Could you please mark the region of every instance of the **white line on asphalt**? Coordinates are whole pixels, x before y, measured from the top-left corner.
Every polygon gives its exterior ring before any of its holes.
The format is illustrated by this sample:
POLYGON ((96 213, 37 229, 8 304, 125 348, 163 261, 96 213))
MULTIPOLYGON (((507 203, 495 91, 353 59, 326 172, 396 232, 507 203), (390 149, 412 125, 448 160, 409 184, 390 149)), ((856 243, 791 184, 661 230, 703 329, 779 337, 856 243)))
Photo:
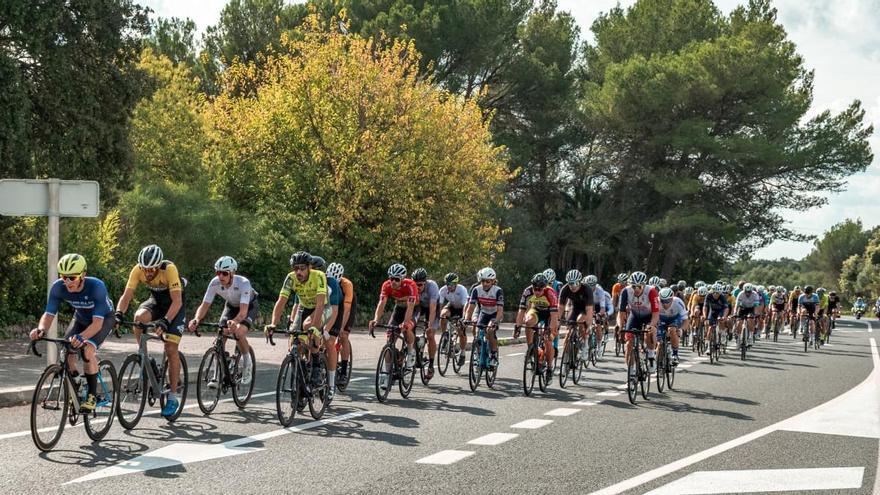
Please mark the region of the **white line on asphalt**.
POLYGON ((710 358, 701 356, 699 356, 694 358, 695 361, 709 361, 710 358))
POLYGON ((33 391, 36 387, 32 385, 30 386, 21 386, 4 388, 0 389, 0 394, 13 393, 17 393, 29 391, 33 391))
MULTIPOLYGON (((783 429, 791 429, 800 418, 809 418, 814 411, 829 410, 836 411, 839 403, 845 403, 853 400, 858 401, 864 400, 860 393, 852 393, 854 388, 825 403, 787 419, 673 462, 659 467, 647 472, 591 493, 588 495, 616 495, 677 471, 776 431, 783 429)), ((880 388, 880 356, 875 339, 870 338, 873 366, 873 370, 863 382, 855 387, 855 389, 865 388, 871 390, 877 395, 880 388)), ((873 411, 876 411, 878 398, 871 399, 875 402, 873 411)), ((872 407, 867 407, 861 402, 862 409, 870 411, 872 407)))
POLYGON ((609 397, 621 395, 623 393, 620 391, 607 391, 596 394, 598 396, 607 396, 609 397))
POLYGON ((694 365, 692 364, 681 364, 677 367, 680 369, 687 369, 692 367, 694 365))
MULTIPOLYGON (((628 386, 628 384, 626 382, 615 387, 616 389, 621 390, 625 390, 628 386)), ((603 394, 598 394, 601 395, 603 394)))
POLYGON ((353 382, 367 380, 371 378, 369 377, 356 377, 358 378, 353 378, 349 380, 349 382, 353 382))
POLYGON ((598 404, 598 402, 597 401, 587 400, 583 400, 576 402, 572 403, 572 405, 579 406, 592 406, 598 404))
POLYGON ((581 409, 569 408, 558 408, 547 412, 543 415, 552 416, 556 416, 560 417, 569 416, 577 413, 581 411, 581 409))
POLYGON ((650 492, 646 495, 695 495, 729 493, 775 492, 780 491, 798 492, 820 490, 837 490, 861 488, 865 467, 841 467, 837 468, 792 469, 771 469, 724 471, 703 471, 695 472, 650 492))
POLYGON ((514 353, 506 355, 505 357, 509 357, 520 356, 526 354, 523 352, 517 352, 519 353, 514 353))
POLYGON ((492 433, 477 438, 467 442, 469 444, 494 446, 508 441, 519 436, 519 434, 511 433, 492 433))
POLYGON ((537 429, 547 425, 553 422, 552 420, 536 419, 529 419, 510 426, 511 428, 530 429, 537 429))
POLYGON ((474 454, 474 451, 444 450, 430 456, 415 461, 416 463, 427 464, 447 465, 455 463, 474 454))
POLYGON ((247 437, 238 438, 219 444, 210 444, 202 442, 176 442, 148 453, 65 483, 69 484, 156 469, 160 469, 190 463, 260 451, 264 447, 243 447, 245 445, 284 435, 370 414, 373 411, 357 411, 299 425, 267 432, 247 437))

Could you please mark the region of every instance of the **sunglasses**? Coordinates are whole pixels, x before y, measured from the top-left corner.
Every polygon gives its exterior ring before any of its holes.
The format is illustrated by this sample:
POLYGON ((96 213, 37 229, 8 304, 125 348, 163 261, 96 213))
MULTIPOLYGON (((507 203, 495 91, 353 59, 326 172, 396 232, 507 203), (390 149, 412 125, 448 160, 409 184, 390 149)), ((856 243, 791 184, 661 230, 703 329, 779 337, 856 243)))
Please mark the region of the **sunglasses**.
POLYGON ((581 285, 581 283, 576 281, 574 282, 568 282, 568 285, 572 287, 576 287, 581 285))
POLYGON ((154 273, 158 271, 158 268, 154 268, 156 267, 152 268, 140 268, 146 273, 154 273))
POLYGON ((310 270, 310 266, 308 265, 303 264, 299 265, 295 265, 293 268, 294 271, 306 271, 310 270))
POLYGON ((665 304, 669 304, 674 300, 671 298, 667 299, 660 299, 660 302, 665 305, 665 304))
POLYGON ((66 275, 61 275, 60 278, 65 282, 71 282, 78 281, 82 276, 82 274, 77 274, 79 275, 74 275, 70 276, 66 275))
POLYGON ((632 287, 635 290, 641 289, 645 286, 642 284, 633 284, 632 287))
POLYGON ((230 272, 228 271, 217 271, 214 273, 218 276, 223 276, 225 277, 230 275, 230 272))
POLYGON ((397 283, 401 282, 402 278, 398 277, 390 277, 389 280, 393 283, 397 283))

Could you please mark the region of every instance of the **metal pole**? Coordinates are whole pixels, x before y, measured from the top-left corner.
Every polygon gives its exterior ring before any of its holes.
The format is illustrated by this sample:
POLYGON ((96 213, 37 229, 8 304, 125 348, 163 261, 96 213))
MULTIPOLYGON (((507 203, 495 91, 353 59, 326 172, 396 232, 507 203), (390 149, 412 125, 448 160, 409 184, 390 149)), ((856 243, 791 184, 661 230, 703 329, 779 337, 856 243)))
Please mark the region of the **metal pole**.
MULTIPOLYGON (((59 233, 60 201, 60 180, 56 179, 49 179, 48 184, 48 234, 47 239, 48 243, 47 256, 47 292, 58 278, 57 267, 59 256, 59 233)), ((55 344, 50 344, 47 354, 47 364, 54 364, 58 354, 55 344)), ((54 338, 59 338, 57 319, 56 317, 48 330, 49 335, 54 338)))

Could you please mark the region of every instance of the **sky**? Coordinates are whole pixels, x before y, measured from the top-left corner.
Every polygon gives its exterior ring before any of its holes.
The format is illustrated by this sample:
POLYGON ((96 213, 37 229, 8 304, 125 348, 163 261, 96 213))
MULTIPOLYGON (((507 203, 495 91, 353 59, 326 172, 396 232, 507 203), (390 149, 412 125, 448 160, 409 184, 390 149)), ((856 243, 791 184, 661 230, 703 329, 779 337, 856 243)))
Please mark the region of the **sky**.
MULTIPOLYGON (((866 112, 866 120, 877 128, 870 142, 875 155, 874 161, 866 171, 850 177, 842 194, 825 194, 829 201, 826 205, 805 212, 787 211, 781 212, 796 233, 820 236, 833 225, 847 218, 860 219, 866 229, 880 224, 880 0, 774 0, 780 21, 804 58, 806 67, 815 71, 813 106, 808 117, 826 110, 839 111, 844 109, 855 99, 861 100, 866 112)), ((200 32, 217 21, 226 0, 143 0, 158 16, 188 18, 195 21, 200 32)), ((636 0, 558 0, 559 9, 570 12, 580 25, 582 38, 592 41, 589 27, 598 16, 619 4, 624 8, 634 4, 636 0)), ((812 247, 811 243, 777 241, 753 254, 753 258, 774 259, 785 257, 798 259, 808 254, 812 247)), ((726 14, 748 0, 715 0, 716 5, 726 14)))

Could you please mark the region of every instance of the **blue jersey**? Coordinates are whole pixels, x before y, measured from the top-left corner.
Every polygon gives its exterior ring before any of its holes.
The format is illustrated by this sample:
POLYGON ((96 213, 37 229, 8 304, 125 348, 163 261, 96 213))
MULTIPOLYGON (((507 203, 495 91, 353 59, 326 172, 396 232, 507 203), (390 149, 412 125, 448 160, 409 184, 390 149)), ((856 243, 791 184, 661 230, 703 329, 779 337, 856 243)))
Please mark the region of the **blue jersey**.
POLYGON ((78 292, 70 292, 61 279, 55 281, 50 289, 45 309, 45 313, 53 316, 57 315, 61 301, 67 301, 75 310, 74 318, 78 321, 87 325, 92 323, 93 317, 102 319, 113 313, 113 304, 109 297, 104 281, 93 277, 85 277, 82 290, 78 292))
POLYGON ((335 305, 337 306, 341 304, 343 300, 343 293, 337 279, 333 277, 327 276, 328 292, 328 301, 329 305, 335 305))

